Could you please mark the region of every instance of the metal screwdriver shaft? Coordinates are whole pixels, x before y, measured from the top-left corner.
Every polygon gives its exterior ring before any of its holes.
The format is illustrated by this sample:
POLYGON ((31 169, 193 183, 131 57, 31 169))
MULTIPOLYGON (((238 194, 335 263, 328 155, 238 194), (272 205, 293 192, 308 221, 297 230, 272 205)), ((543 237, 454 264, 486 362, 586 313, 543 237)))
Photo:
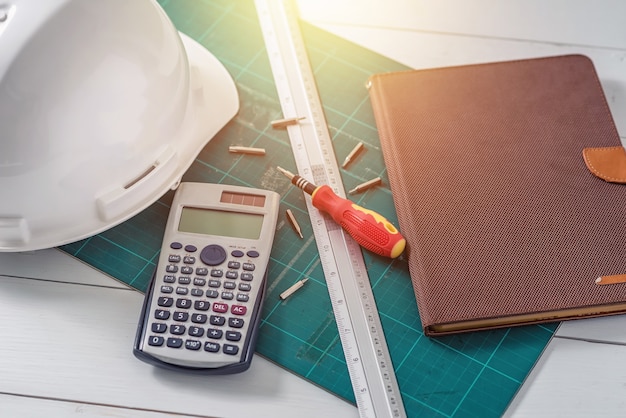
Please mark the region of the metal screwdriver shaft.
POLYGON ((278 165, 277 169, 288 178, 290 179, 293 184, 307 193, 307 194, 311 195, 316 191, 317 187, 302 177, 294 174, 286 170, 279 166, 278 165))

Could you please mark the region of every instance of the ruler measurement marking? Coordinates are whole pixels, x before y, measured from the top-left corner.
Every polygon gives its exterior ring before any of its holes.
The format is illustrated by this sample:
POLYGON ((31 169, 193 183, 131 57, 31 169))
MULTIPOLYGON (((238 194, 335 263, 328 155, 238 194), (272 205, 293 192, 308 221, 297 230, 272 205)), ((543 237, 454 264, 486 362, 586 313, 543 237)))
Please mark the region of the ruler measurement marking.
MULTIPOLYGON (((360 247, 329 217, 325 216, 312 206, 310 199, 305 199, 311 221, 343 349, 359 412, 362 417, 406 417, 388 351, 360 247)), ((313 75, 300 33, 297 18, 286 2, 272 0, 256 0, 256 5, 284 117, 306 117, 297 124, 287 127, 298 172, 305 177, 310 178, 318 185, 327 184, 339 196, 345 197, 337 162, 313 75)))

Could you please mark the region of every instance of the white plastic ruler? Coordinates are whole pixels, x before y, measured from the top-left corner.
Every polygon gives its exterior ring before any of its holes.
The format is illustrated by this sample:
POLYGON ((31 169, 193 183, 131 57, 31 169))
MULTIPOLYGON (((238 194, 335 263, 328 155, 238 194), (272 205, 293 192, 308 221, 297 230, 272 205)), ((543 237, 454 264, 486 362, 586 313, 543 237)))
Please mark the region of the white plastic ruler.
MULTIPOLYGON (((331 219, 312 206, 310 199, 306 199, 309 213, 342 345, 360 416, 364 417, 406 417, 405 411, 362 254, 359 245, 331 219)), ((299 26, 297 12, 294 5, 288 0, 256 0, 256 6, 284 118, 305 118, 287 128, 298 171, 301 176, 319 185, 328 184, 338 196, 345 197, 345 193, 320 99, 299 26)))

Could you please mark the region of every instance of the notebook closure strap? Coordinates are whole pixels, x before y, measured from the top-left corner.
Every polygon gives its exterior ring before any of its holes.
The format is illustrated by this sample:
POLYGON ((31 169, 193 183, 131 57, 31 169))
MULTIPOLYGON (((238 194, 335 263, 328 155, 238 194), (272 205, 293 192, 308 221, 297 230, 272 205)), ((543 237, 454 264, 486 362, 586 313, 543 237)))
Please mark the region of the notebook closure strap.
POLYGON ((583 149, 583 158, 588 169, 596 176, 608 182, 626 184, 626 150, 621 146, 613 146, 609 147, 595 147, 583 149))

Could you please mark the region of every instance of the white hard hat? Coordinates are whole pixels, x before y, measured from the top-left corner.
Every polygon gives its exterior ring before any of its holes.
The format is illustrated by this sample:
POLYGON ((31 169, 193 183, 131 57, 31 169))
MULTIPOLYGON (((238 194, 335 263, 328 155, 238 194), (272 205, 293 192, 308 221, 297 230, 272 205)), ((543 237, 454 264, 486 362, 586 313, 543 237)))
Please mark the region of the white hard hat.
POLYGON ((23 251, 57 246, 93 235, 124 221, 153 203, 169 189, 174 188, 202 148, 238 111, 239 103, 235 84, 221 63, 199 44, 178 32, 159 5, 153 0, 118 0, 96 1, 68 0, 11 0, 0 5, 0 251, 23 251))

